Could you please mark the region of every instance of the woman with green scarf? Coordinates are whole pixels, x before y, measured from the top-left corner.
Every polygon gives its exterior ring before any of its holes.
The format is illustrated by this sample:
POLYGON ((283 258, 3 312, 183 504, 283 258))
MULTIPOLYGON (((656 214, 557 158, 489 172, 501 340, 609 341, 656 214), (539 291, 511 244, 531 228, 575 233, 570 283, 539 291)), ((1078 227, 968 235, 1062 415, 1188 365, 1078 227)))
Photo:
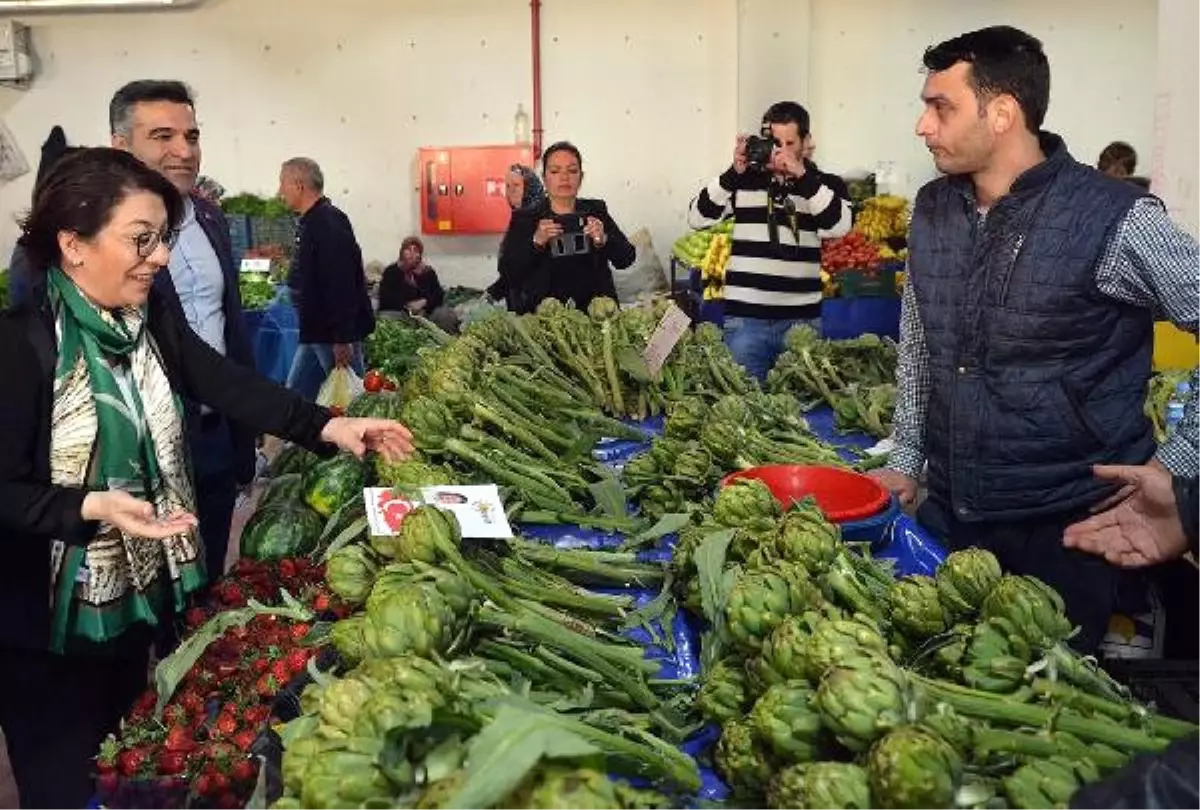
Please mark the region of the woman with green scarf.
POLYGON ((197 526, 181 403, 184 396, 242 423, 323 453, 376 451, 393 459, 411 453, 411 435, 399 423, 382 420, 337 418, 216 353, 190 330, 178 299, 153 279, 166 265, 184 204, 172 184, 124 151, 89 148, 63 161, 40 183, 20 240, 34 267, 30 302, 0 317, 0 424, 7 433, 0 446, 0 717, 23 806, 82 807, 91 794, 91 757, 145 684, 154 628, 185 608, 187 595, 204 584, 202 526, 197 526))

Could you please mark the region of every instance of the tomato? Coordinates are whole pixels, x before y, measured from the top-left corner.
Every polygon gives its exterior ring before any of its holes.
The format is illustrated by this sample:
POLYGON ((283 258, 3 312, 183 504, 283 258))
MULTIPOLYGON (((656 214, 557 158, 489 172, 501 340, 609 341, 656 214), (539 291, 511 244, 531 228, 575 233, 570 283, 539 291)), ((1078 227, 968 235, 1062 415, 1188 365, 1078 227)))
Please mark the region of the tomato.
POLYGON ((386 382, 386 377, 377 370, 373 369, 367 372, 363 380, 364 390, 370 393, 377 393, 383 390, 386 382))

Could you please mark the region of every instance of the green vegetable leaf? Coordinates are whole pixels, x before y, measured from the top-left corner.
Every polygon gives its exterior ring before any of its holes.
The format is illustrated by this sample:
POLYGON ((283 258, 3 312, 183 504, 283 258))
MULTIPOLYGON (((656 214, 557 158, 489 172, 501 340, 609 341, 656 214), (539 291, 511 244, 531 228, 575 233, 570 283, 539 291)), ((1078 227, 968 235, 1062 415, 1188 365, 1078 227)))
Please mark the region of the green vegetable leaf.
POLYGON ((654 525, 642 532, 625 540, 620 549, 627 550, 641 547, 659 539, 678 532, 690 523, 692 515, 685 513, 667 513, 662 515, 654 525))
POLYGON ((577 758, 600 753, 598 748, 574 732, 562 727, 561 722, 539 713, 530 712, 514 705, 501 705, 494 718, 469 744, 467 766, 462 784, 446 806, 450 808, 473 808, 498 806, 543 758, 577 758))
POLYGON ((724 620, 724 611, 728 593, 724 581, 726 553, 737 530, 725 529, 710 533, 701 540, 695 552, 695 561, 699 578, 703 613, 713 628, 722 625, 724 620))
POLYGON ((325 550, 322 556, 322 560, 327 562, 336 551, 355 540, 366 531, 369 525, 368 518, 364 515, 353 522, 334 538, 325 550))
POLYGON ((615 359, 619 368, 639 383, 651 383, 654 378, 642 354, 631 346, 622 346, 615 351, 615 359))
POLYGON ((612 518, 625 518, 628 514, 628 507, 625 488, 612 471, 605 470, 604 477, 601 481, 589 484, 589 489, 596 503, 605 515, 612 518))

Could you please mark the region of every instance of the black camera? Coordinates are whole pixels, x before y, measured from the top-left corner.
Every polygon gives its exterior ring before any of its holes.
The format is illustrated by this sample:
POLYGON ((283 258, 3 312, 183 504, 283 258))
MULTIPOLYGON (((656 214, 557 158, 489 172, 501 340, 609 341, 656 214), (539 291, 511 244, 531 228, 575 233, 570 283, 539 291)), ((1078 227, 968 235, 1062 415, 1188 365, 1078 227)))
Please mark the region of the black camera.
POLYGON ((563 230, 562 234, 552 239, 549 243, 550 253, 553 258, 589 253, 591 249, 590 241, 584 233, 584 228, 586 224, 586 217, 580 214, 575 213, 566 215, 557 214, 553 215, 553 219, 563 230))
POLYGON ((781 145, 778 139, 768 135, 757 136, 753 135, 746 138, 745 147, 745 156, 749 166, 759 169, 765 169, 769 163, 774 149, 781 145))
POLYGON ((586 219, 582 214, 573 213, 571 214, 557 214, 553 215, 553 220, 563 229, 564 233, 582 232, 586 225, 586 219))

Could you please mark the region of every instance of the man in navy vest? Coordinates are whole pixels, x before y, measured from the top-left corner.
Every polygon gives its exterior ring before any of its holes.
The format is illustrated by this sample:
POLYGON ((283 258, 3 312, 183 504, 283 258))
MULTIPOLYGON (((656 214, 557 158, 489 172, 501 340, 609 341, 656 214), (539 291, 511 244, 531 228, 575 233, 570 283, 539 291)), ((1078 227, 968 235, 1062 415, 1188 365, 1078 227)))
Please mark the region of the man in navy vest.
MULTIPOLYGON (((190 90, 182 82, 146 80, 126 84, 113 97, 109 107, 113 146, 130 152, 171 181, 185 198, 186 211, 177 242, 171 253, 168 273, 158 273, 154 283, 177 293, 191 328, 214 349, 242 365, 253 366, 253 358, 243 321, 238 282, 238 268, 234 267, 228 225, 218 207, 194 191, 201 161, 200 133, 190 90)), ((195 403, 187 403, 189 438, 195 481, 199 529, 205 545, 206 565, 210 581, 223 574, 233 512, 239 488, 254 478, 256 455, 254 433, 195 403)))
POLYGON ((1197 413, 1194 393, 1176 433, 1160 448, 1142 409, 1151 368, 1154 320, 1162 317, 1195 334, 1200 316, 1200 261, 1195 240, 1174 225, 1158 199, 1073 160, 1061 137, 1041 129, 1049 98, 1049 65, 1039 40, 1008 26, 966 33, 926 51, 922 114, 916 127, 943 176, 921 188, 914 205, 901 329, 894 451, 888 468, 876 474, 907 504, 916 500, 917 479, 927 462, 928 494, 917 518, 953 548, 975 545, 991 549, 1007 571, 1040 577, 1063 594, 1070 619, 1081 629, 1072 644, 1090 652, 1102 640, 1111 611, 1118 571, 1105 560, 1062 545, 1064 528, 1092 511, 1104 510, 1129 493, 1093 477, 1092 465, 1154 463, 1186 478, 1197 475, 1197 413))

